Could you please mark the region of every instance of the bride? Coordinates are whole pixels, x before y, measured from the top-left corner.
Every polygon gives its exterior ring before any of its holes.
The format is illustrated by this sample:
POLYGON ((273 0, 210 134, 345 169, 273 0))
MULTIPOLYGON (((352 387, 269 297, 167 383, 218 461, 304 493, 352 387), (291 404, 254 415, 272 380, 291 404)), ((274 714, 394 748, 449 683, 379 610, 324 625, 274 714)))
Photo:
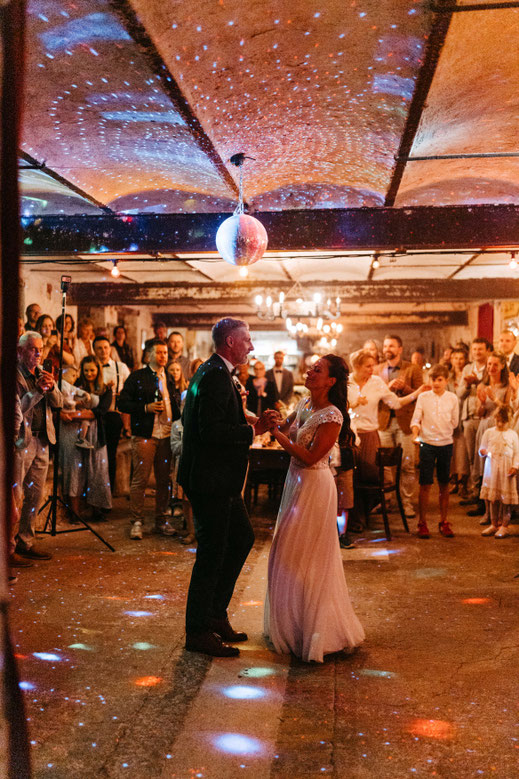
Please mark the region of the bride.
POLYGON ((348 369, 342 357, 330 354, 318 360, 309 370, 305 383, 310 392, 281 426, 272 431, 281 446, 292 455, 279 510, 268 566, 268 588, 265 606, 265 633, 279 653, 292 653, 305 661, 322 662, 325 654, 345 650, 351 650, 364 640, 364 631, 352 608, 344 575, 337 529, 337 491, 329 464, 330 452, 339 437, 339 445, 348 445, 353 439, 347 408, 347 391, 348 369))

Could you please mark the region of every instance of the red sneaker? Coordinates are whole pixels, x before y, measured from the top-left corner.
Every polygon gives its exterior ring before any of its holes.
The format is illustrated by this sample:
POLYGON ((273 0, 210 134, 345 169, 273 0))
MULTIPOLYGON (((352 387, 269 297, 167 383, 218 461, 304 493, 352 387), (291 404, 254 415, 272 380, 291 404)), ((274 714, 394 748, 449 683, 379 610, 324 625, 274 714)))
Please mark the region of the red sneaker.
POLYGON ((430 535, 429 530, 426 523, 424 522, 419 522, 417 528, 417 536, 420 538, 426 539, 430 538, 430 535))
POLYGON ((439 531, 443 536, 447 538, 451 538, 455 536, 452 530, 451 525, 448 521, 443 521, 439 523, 439 531))

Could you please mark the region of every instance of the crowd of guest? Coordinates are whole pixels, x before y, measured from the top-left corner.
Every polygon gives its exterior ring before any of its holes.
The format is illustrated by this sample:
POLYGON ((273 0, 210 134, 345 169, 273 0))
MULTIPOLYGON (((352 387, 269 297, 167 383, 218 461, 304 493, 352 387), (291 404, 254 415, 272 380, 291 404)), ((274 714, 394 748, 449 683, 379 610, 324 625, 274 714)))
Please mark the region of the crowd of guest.
MULTIPOLYGON (((54 419, 60 414, 59 457, 62 489, 70 522, 103 521, 111 509, 117 474, 117 451, 123 440, 131 451, 130 538, 141 541, 144 534, 144 497, 153 469, 155 480, 154 531, 166 536, 178 534, 172 524, 172 500, 180 506, 184 519, 183 542, 194 542, 193 512, 175 476, 182 445, 181 413, 188 384, 203 360, 191 360, 184 352, 183 336, 160 321, 154 325, 154 336, 145 342, 142 354, 137 355, 128 342, 126 328, 120 323, 111 332, 95 330, 92 320, 82 317, 77 326, 69 314, 55 322, 34 303, 26 309, 26 323, 20 322, 17 407, 20 423, 15 442, 14 512, 9 547, 11 566, 24 567, 52 556, 35 545, 37 518, 44 496, 51 447, 56 443, 54 419), (61 330, 63 334, 63 386, 58 390, 61 330)), ((387 335, 380 347, 372 338, 350 356, 349 407, 356 443, 355 452, 356 478, 370 483, 378 478, 376 455, 378 447, 402 447, 401 495, 406 518, 416 517, 414 498, 419 480, 418 536, 428 538, 427 515, 430 487, 435 469, 440 486, 440 532, 448 538, 454 535, 447 513, 448 495, 456 492, 470 515, 480 517, 484 535, 507 536, 512 506, 518 503, 515 473, 519 467, 519 402, 518 391, 519 355, 515 354, 516 336, 508 330, 501 333, 496 348, 482 337, 447 348, 431 371, 422 348, 405 347, 399 335, 387 335)), ((247 414, 254 417, 275 408, 285 416, 294 404, 294 374, 284 366, 285 353, 276 351, 271 370, 261 361, 236 367, 236 375, 247 414)), ((354 511, 350 524, 363 522, 358 512, 354 511)), ((350 497, 341 510, 354 509, 350 497)), ((346 533, 342 545, 351 545, 346 533)))

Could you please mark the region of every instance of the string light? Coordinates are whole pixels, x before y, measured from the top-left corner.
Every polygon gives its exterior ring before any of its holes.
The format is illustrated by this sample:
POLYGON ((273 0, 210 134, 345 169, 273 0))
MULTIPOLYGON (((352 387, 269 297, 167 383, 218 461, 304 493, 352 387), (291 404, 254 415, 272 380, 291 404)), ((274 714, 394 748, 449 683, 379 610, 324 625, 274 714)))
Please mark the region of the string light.
POLYGON ((518 264, 515 258, 515 252, 511 252, 511 258, 509 263, 509 267, 512 269, 516 269, 518 264))
POLYGON ((110 272, 111 272, 112 277, 117 278, 120 276, 120 271, 118 267, 118 262, 117 260, 113 260, 113 266, 110 272))

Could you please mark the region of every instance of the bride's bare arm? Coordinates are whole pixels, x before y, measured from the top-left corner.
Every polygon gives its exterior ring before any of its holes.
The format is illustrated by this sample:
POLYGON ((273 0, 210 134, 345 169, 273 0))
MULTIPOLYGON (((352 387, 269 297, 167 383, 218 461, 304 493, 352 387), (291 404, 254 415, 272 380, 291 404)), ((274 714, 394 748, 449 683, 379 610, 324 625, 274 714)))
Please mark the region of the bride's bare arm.
POLYGON ((314 465, 319 460, 332 448, 336 441, 340 431, 341 425, 335 422, 327 422, 319 426, 309 449, 292 442, 281 432, 279 428, 274 428, 272 432, 280 445, 294 457, 308 466, 314 465))

